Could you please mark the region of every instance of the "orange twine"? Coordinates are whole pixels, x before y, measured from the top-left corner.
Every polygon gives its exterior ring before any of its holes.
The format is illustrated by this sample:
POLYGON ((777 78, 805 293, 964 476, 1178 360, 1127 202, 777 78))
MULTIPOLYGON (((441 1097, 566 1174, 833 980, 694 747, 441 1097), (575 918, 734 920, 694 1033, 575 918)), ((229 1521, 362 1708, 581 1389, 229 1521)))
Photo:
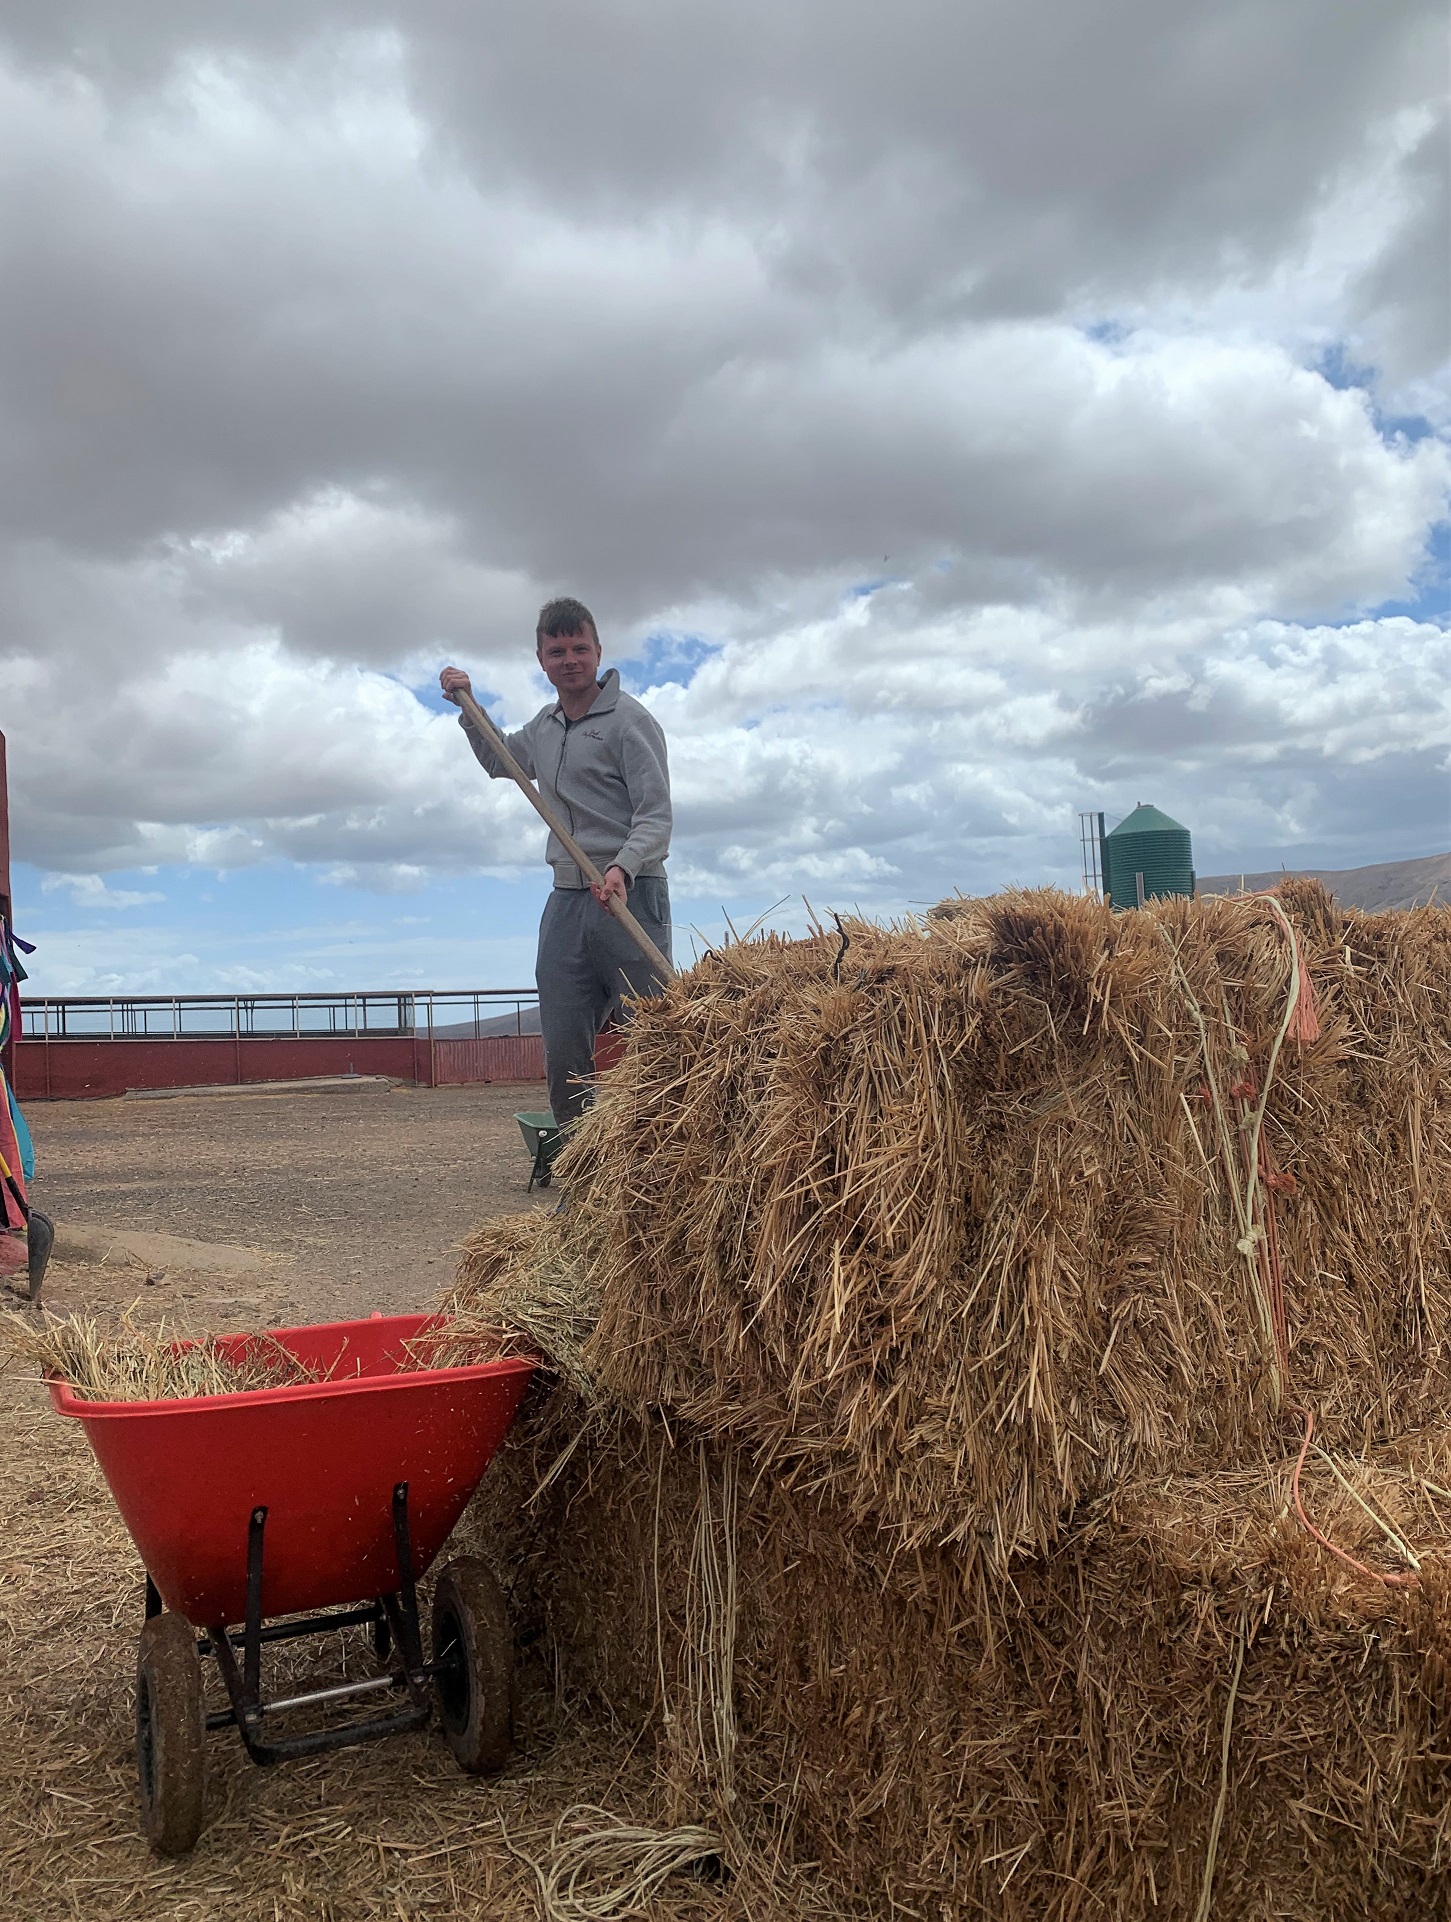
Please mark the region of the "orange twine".
MULTIPOLYGON (((1260 1133, 1258 1162, 1264 1193, 1264 1237, 1259 1246, 1261 1276, 1266 1292, 1282 1379, 1288 1382, 1289 1344, 1282 1269, 1279 1252, 1275 1194, 1293 1195, 1297 1189, 1294 1175, 1275 1168, 1264 1133, 1260 1133)), ((1306 1515, 1299 1486, 1314 1431, 1314 1411, 1303 1408, 1304 1434, 1292 1478, 1292 1499, 1297 1517, 1309 1535, 1348 1568, 1391 1589, 1419 1589, 1419 1577, 1412 1572, 1386 1574, 1353 1557, 1330 1540, 1306 1515)), ((1316 994, 1293 927, 1286 922, 1299 984, 1285 1035, 1302 1045, 1319 1039, 1321 1032, 1316 994)), ((1243 1100, 1253 1099, 1256 1089, 1248 1080, 1229 1091, 1243 1100)))
POLYGON ((1306 1515, 1300 1492, 1300 1478, 1312 1439, 1314 1420, 1313 1413, 1308 1408, 1303 1411, 1305 1431, 1292 1479, 1292 1499, 1299 1520, 1309 1534, 1341 1562, 1356 1572, 1377 1581, 1390 1588, 1420 1588, 1419 1577, 1413 1573, 1385 1573, 1369 1566, 1343 1551, 1313 1524, 1306 1515))
MULTIPOLYGON (((1302 1045, 1320 1039, 1321 1030, 1316 992, 1294 928, 1281 909, 1276 918, 1289 936, 1298 984, 1295 1002, 1286 1031, 1286 1036, 1302 1045)), ((1276 890, 1268 890, 1256 898, 1269 898, 1276 894, 1276 890)))
MULTIPOLYGON (((1299 982, 1295 1005, 1287 1031, 1287 1037, 1303 1045, 1320 1039, 1321 1030, 1316 992, 1308 968, 1299 955, 1296 940, 1297 958, 1299 965, 1299 982)), ((1292 942, 1296 939, 1292 931, 1292 942)))

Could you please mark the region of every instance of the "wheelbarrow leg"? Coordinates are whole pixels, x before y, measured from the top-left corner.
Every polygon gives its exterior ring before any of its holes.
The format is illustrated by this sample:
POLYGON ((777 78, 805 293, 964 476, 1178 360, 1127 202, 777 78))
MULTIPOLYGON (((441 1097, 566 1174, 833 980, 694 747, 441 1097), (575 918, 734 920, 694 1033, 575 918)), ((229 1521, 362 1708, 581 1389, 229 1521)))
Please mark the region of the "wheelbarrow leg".
POLYGON ((387 1663, 392 1647, 392 1635, 387 1612, 380 1601, 375 1605, 376 1609, 372 1625, 372 1637, 375 1660, 380 1667, 387 1663))
POLYGON ((413 1568, 408 1510, 408 1482, 396 1483, 393 1493, 392 1509, 399 1587, 396 1593, 381 1598, 393 1636, 402 1659, 406 1683, 411 1699, 419 1709, 431 1709, 431 1699, 425 1675, 421 1627, 413 1568))
POLYGON ((264 1505, 253 1509, 249 1524, 244 1664, 245 1690, 251 1703, 256 1704, 260 1701, 263 1558, 265 1525, 268 1511, 264 1505))
POLYGON ((400 1638, 402 1651, 406 1662, 412 1668, 421 1668, 423 1660, 407 1507, 409 1483, 402 1481, 394 1487, 392 1505, 395 1545, 400 1582, 399 1591, 407 1633, 406 1640, 400 1638))
POLYGON ((258 1739, 262 1719, 261 1668, 263 1569, 267 1508, 260 1505, 251 1512, 248 1534, 248 1566, 242 1668, 238 1669, 233 1644, 224 1625, 218 1624, 208 1631, 210 1643, 225 1684, 234 1719, 251 1760, 264 1767, 279 1759, 271 1747, 258 1739))

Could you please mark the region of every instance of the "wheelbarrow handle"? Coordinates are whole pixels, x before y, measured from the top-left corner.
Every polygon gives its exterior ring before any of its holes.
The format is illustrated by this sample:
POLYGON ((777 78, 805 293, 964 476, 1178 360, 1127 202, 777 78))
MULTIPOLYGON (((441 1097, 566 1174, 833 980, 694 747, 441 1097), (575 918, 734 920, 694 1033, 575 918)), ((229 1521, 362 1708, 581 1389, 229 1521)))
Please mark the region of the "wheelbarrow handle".
MULTIPOLYGON (((487 742, 551 832, 556 836, 587 880, 596 888, 604 886, 604 875, 555 814, 512 753, 498 728, 468 690, 460 687, 447 697, 460 707, 470 726, 487 742)), ((611 900, 607 906, 648 961, 667 980, 676 978, 676 971, 623 901, 611 900)))

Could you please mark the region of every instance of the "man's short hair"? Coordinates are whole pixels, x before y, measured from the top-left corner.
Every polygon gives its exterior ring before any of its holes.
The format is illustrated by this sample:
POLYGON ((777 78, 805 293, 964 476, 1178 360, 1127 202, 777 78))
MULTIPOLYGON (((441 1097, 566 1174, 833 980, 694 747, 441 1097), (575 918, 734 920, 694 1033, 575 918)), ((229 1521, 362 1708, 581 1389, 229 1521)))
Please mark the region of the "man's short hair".
POLYGON ((570 597, 560 597, 547 602, 540 610, 536 630, 536 648, 542 647, 544 639, 571 636, 588 631, 598 646, 599 642, 597 627, 590 611, 580 600, 570 597))

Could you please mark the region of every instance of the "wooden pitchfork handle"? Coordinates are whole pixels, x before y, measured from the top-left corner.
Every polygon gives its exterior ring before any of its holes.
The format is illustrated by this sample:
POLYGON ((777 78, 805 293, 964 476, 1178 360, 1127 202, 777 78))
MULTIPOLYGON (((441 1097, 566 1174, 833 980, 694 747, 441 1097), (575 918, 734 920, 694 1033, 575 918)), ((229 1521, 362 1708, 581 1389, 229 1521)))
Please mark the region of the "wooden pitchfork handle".
MULTIPOLYGON (((467 690, 460 688, 447 697, 460 707, 470 724, 490 746, 546 825, 564 846, 573 861, 593 886, 602 887, 605 881, 602 872, 558 819, 513 755, 500 731, 467 690)), ((667 979, 676 979, 676 971, 634 916, 625 902, 611 898, 609 908, 644 956, 667 979)))

